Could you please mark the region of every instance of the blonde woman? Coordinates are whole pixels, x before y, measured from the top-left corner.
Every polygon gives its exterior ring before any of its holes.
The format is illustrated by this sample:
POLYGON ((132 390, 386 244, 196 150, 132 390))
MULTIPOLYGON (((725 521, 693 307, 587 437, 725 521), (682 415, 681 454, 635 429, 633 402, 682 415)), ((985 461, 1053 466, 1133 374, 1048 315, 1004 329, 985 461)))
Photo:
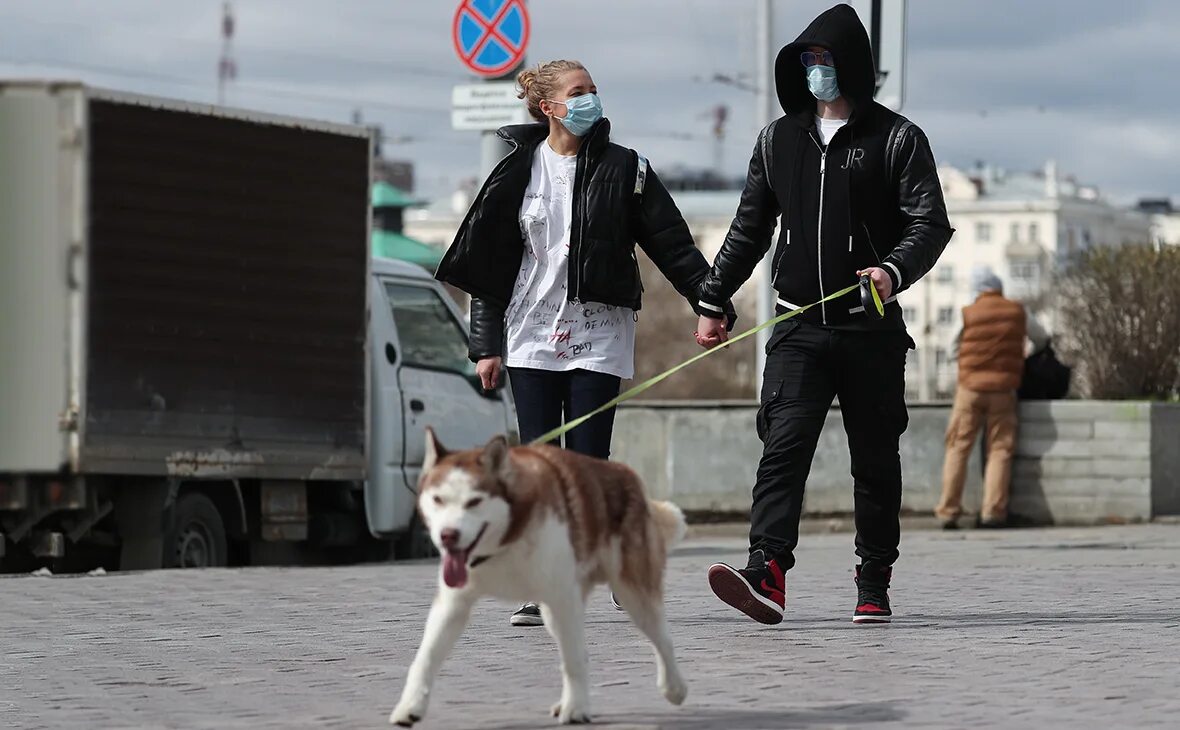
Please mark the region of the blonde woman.
MULTIPOLYGON (((519 93, 537 123, 504 127, 497 132, 513 149, 497 164, 475 199, 435 276, 472 295, 470 353, 485 390, 497 387, 506 367, 517 409, 520 437, 525 443, 608 402, 619 393, 621 380, 633 377, 636 322, 643 289, 634 245, 638 244, 698 315, 714 316, 732 325, 732 307, 702 309, 696 289, 709 270, 672 198, 641 154, 610 142, 610 122, 602 116, 602 103, 590 72, 578 61, 556 60, 523 71, 518 77, 519 93)), ((598 458, 609 458, 614 416, 613 408, 572 430, 565 436, 565 448, 598 458)), ((516 626, 543 626, 539 606, 527 604, 511 617, 516 626)))

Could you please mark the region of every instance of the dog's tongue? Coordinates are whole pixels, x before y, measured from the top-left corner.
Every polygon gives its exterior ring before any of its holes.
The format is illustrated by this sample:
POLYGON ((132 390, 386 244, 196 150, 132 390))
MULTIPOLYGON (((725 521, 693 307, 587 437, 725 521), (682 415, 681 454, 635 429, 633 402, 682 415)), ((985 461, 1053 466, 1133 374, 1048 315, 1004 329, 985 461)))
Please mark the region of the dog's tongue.
POLYGON ((445 552, 442 557, 443 563, 443 580, 448 587, 455 588, 462 588, 466 583, 468 578, 468 574, 466 561, 467 557, 466 551, 459 552, 445 552))

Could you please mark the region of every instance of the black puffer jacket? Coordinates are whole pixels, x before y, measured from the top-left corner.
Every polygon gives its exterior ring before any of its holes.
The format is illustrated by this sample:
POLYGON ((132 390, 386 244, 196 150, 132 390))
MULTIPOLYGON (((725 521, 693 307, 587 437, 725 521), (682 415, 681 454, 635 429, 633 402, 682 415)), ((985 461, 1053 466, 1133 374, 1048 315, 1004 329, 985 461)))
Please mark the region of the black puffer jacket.
MULTIPOLYGON (((591 128, 578 151, 573 195, 567 289, 570 301, 593 302, 639 310, 643 288, 634 249, 636 242, 698 314, 698 288, 709 269, 674 201, 645 160, 642 173, 637 166, 642 158, 635 151, 609 142, 610 123, 604 119, 591 128)), ((514 147, 497 165, 475 199, 436 273, 436 277, 472 295, 469 355, 472 360, 503 355, 504 317, 522 261, 524 246, 519 214, 537 146, 548 136, 548 126, 542 123, 503 127, 498 134, 514 147)), ((733 313, 726 297, 719 306, 733 313)))
MULTIPOLYGON (((731 298, 769 249, 779 214, 784 219, 772 265, 772 283, 787 308, 803 306, 857 282, 856 271, 876 265, 891 273, 894 293, 903 291, 931 269, 952 236, 934 160, 925 135, 911 122, 874 101, 875 72, 868 36, 851 6, 839 5, 820 15, 798 38, 778 53, 775 72, 779 100, 786 114, 763 129, 757 140, 736 217, 701 291, 702 306, 714 308, 731 298), (832 51, 840 93, 852 103, 851 118, 824 147, 815 128, 816 100, 809 90, 800 56, 810 46, 822 46, 832 51)), ((899 304, 887 304, 884 321, 866 318, 856 292, 800 315, 801 319, 822 325, 852 329, 904 329, 899 304)))

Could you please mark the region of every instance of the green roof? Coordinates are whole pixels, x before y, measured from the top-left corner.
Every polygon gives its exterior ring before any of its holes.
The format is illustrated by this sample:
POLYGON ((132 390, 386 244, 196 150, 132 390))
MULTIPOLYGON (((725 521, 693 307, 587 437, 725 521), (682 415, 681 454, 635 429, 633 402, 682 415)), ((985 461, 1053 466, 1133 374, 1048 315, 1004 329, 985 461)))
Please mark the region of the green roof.
POLYGON ((399 207, 403 208, 424 205, 426 201, 420 200, 412 197, 404 191, 384 181, 379 181, 372 185, 371 198, 371 206, 376 207, 399 207))
POLYGON ((388 231, 374 230, 372 234, 372 256, 402 260, 417 264, 432 272, 436 269, 443 255, 443 251, 439 249, 406 236, 402 234, 388 231))

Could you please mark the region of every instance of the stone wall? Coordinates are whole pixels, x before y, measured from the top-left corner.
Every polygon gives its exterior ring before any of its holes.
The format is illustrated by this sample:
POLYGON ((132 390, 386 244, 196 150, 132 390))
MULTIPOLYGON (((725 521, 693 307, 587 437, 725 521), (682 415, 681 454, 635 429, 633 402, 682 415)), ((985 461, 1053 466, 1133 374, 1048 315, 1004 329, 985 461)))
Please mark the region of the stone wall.
MULTIPOLYGON (((1010 513, 1015 520, 1037 524, 1081 524, 1147 520, 1157 516, 1180 514, 1180 405, 1119 402, 1056 401, 1025 403, 1021 405, 1021 427, 1013 473, 1010 513)), ((613 457, 637 469, 653 497, 670 499, 692 512, 744 513, 749 511, 750 493, 761 448, 754 430, 755 405, 745 402, 624 404, 617 418, 613 457)), ((902 438, 903 510, 920 514, 931 514, 940 494, 945 430, 951 411, 949 405, 911 405, 909 430, 902 438)), ((805 495, 804 509, 807 515, 847 514, 852 510, 850 463, 839 407, 831 409, 822 434, 805 495)), ((977 512, 981 496, 981 459, 978 447, 970 460, 963 506, 977 512)))

